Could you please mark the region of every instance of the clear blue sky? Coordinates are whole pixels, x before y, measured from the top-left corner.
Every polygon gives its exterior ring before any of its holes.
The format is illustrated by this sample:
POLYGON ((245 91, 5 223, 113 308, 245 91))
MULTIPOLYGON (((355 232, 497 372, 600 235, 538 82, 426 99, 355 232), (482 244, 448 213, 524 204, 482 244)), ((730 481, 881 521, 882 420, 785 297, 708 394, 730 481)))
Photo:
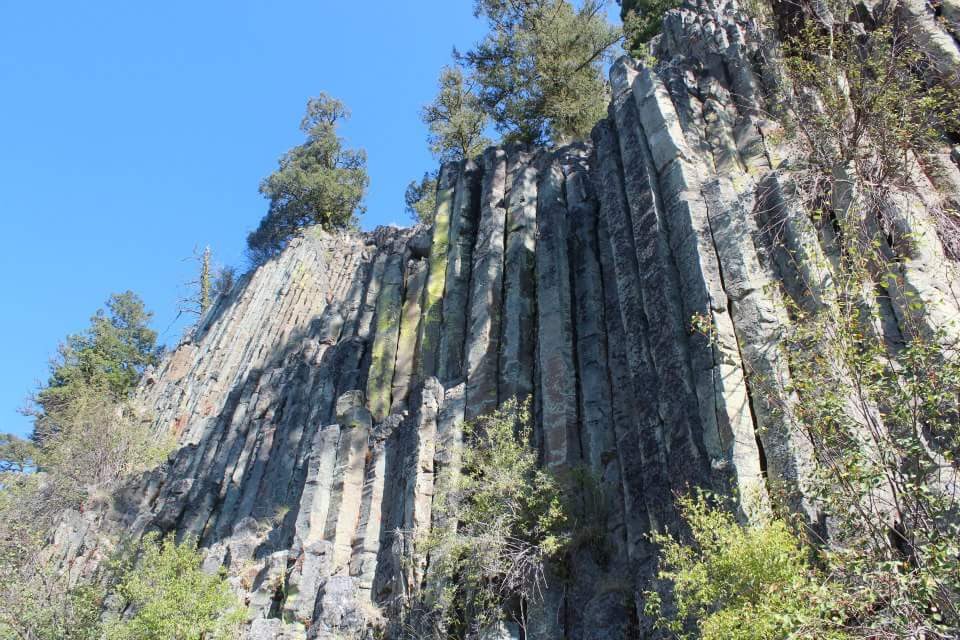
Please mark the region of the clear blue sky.
POLYGON ((245 237, 264 213, 265 202, 256 191, 260 179, 272 171, 281 152, 303 140, 297 128, 307 98, 324 90, 346 101, 354 114, 343 135, 368 151, 371 183, 364 226, 408 222, 402 208, 405 184, 433 166, 417 111, 434 95, 437 72, 449 61, 452 45, 466 48, 481 35, 482 25, 472 17, 471 0, 376 0, 358 3, 326 0, 167 0, 163 2, 35 0, 0 0, 0 278, 0 431, 28 432, 29 422, 15 411, 44 376, 59 339, 86 326, 90 315, 112 292, 133 289, 155 310, 155 326, 166 344, 177 342, 183 323, 170 327, 194 265, 183 260, 208 243, 221 263, 240 264, 245 237))

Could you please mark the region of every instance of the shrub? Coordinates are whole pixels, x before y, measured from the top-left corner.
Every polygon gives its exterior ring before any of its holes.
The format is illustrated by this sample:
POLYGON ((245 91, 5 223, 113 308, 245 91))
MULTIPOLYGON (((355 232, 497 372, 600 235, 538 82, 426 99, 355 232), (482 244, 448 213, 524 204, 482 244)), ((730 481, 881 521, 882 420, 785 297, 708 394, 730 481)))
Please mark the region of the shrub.
POLYGON ((524 627, 527 606, 540 597, 549 563, 561 561, 571 537, 567 504, 560 481, 551 473, 537 466, 537 452, 532 446, 529 407, 510 401, 498 410, 465 425, 461 466, 447 468, 437 485, 445 488, 434 497, 434 526, 427 538, 414 543, 418 553, 430 553, 430 578, 423 589, 417 589, 408 608, 405 633, 417 638, 476 637, 491 631, 508 618, 524 627))
POLYGON ((104 591, 96 584, 72 584, 68 576, 41 554, 51 522, 63 512, 37 511, 38 497, 46 492, 45 479, 35 474, 8 473, 0 475, 0 598, 0 638, 27 640, 97 640, 100 636, 99 618, 104 591))
POLYGON ((432 224, 435 217, 437 184, 437 173, 426 172, 419 182, 415 180, 410 182, 405 192, 406 213, 417 223, 428 225, 432 224))
POLYGON ((710 502, 704 493, 696 493, 679 499, 680 513, 690 531, 689 542, 669 534, 653 534, 651 539, 661 547, 658 577, 672 585, 673 611, 667 615, 659 593, 651 591, 646 593, 646 613, 655 618, 657 626, 685 638, 693 627, 704 640, 772 640, 791 637, 846 638, 836 619, 836 593, 808 561, 808 554, 797 537, 782 520, 769 520, 742 527, 728 511, 710 502))
POLYGON ((224 572, 211 575, 201 569, 202 555, 196 548, 193 540, 188 538, 178 545, 171 535, 161 540, 155 534, 147 534, 141 544, 141 555, 135 566, 123 572, 116 590, 130 614, 107 624, 106 640, 231 640, 238 635, 239 626, 245 621, 245 612, 226 580, 224 572))

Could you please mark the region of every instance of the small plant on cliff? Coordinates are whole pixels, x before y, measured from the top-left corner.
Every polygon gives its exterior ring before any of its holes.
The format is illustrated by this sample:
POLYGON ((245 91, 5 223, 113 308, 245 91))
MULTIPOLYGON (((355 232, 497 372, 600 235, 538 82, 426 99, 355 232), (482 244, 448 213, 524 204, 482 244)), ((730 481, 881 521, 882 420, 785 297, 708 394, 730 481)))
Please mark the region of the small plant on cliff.
POLYGON ((939 302, 916 297, 906 279, 922 238, 923 219, 935 220, 945 252, 957 258, 958 235, 950 232, 952 213, 921 198, 928 183, 921 177, 928 153, 944 145, 946 133, 960 129, 955 91, 923 77, 931 62, 917 49, 911 27, 881 13, 875 28, 867 33, 843 24, 831 35, 806 27, 788 50, 787 65, 800 92, 792 114, 808 163, 802 191, 812 210, 827 212, 818 219, 827 237, 835 237, 838 260, 832 269, 828 296, 814 308, 800 300, 790 309, 797 323, 786 343, 798 406, 781 408, 799 431, 812 441, 819 467, 811 489, 829 518, 831 542, 841 548, 827 557, 832 574, 858 602, 869 603, 870 611, 850 615, 857 634, 869 637, 954 637, 960 629, 960 549, 958 538, 960 424, 957 420, 960 377, 955 320, 937 324, 929 306, 939 302), (893 337, 885 330, 879 308, 888 305, 898 315, 900 335, 893 337))
MULTIPOLYGON (((891 247, 896 252, 909 252, 911 238, 899 232, 898 222, 890 215, 905 194, 914 200, 927 188, 916 177, 937 172, 927 165, 932 154, 948 145, 948 134, 960 132, 960 101, 955 87, 930 79, 937 62, 928 59, 915 44, 920 37, 909 23, 896 22, 891 11, 878 13, 876 27, 867 32, 851 24, 840 24, 828 32, 809 20, 784 45, 785 69, 795 89, 792 99, 778 101, 787 110, 783 119, 798 146, 791 153, 802 158, 801 191, 811 209, 826 209, 844 226, 850 213, 855 215, 845 233, 848 240, 863 239, 862 254, 871 252, 875 233, 864 233, 864 227, 878 224, 892 238, 891 247)), ((960 215, 946 202, 927 208, 949 256, 960 259, 960 215)))
MULTIPOLYGON (((954 350, 944 350, 945 336, 941 333, 930 337, 915 335, 899 348, 891 348, 881 336, 871 335, 872 318, 864 315, 855 298, 819 314, 803 317, 788 342, 794 389, 803 401, 789 414, 795 426, 810 439, 817 454, 818 468, 810 489, 828 518, 832 548, 823 558, 833 578, 861 608, 853 607, 847 612, 851 629, 860 637, 954 637, 960 629, 960 525, 956 517, 960 496, 956 455, 960 447, 960 431, 957 420, 960 391, 960 363, 954 350)), ((852 277, 844 289, 862 292, 852 277)))
POLYGON ((121 574, 116 591, 124 603, 125 613, 120 619, 107 623, 105 640, 231 640, 238 636, 240 626, 245 618, 244 609, 228 584, 223 573, 207 574, 201 568, 202 556, 189 537, 178 545, 170 535, 161 540, 154 534, 147 534, 141 544, 141 553, 135 565, 121 574))
POLYGON ((414 638, 481 637, 508 619, 524 627, 527 607, 540 598, 548 563, 560 559, 571 537, 561 484, 553 474, 538 467, 536 450, 532 447, 529 408, 511 401, 495 412, 465 425, 462 464, 458 470, 453 465, 442 473, 438 486, 442 488, 434 499, 434 528, 426 539, 414 541, 417 554, 430 554, 429 574, 424 588, 415 587, 404 632, 414 638))
POLYGON ((338 135, 338 126, 349 117, 349 112, 342 102, 326 94, 309 100, 300 128, 307 136, 306 142, 293 148, 281 157, 279 169, 265 179, 260 186, 260 191, 270 202, 268 213, 247 239, 250 257, 254 264, 258 264, 278 254, 302 228, 316 224, 329 229, 349 227, 355 223, 355 216, 363 211, 362 201, 369 182, 364 151, 345 148, 343 139, 338 135))
POLYGON ((688 539, 664 533, 650 536, 661 548, 658 578, 672 585, 672 604, 667 608, 656 591, 645 592, 645 612, 656 621, 656 626, 686 639, 694 628, 702 640, 771 640, 800 637, 838 639, 846 637, 835 616, 837 592, 809 562, 809 554, 797 536, 780 520, 767 520, 744 526, 737 523, 731 513, 702 492, 678 499, 680 512, 690 532, 688 539))
POLYGON ((643 59, 648 57, 647 43, 661 32, 663 16, 667 11, 681 5, 681 0, 620 0, 626 49, 634 56, 643 59))

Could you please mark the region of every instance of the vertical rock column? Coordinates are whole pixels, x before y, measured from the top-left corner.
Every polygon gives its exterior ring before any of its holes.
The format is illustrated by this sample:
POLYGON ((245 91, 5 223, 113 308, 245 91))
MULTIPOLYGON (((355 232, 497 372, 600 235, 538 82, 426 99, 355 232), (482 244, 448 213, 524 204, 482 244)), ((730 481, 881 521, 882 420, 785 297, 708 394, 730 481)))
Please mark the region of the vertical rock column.
POLYGON ((359 519, 368 441, 372 424, 370 412, 364 407, 363 394, 357 390, 340 397, 337 402, 338 421, 342 429, 337 451, 337 462, 334 470, 330 499, 323 537, 334 544, 330 567, 332 574, 346 573, 351 555, 353 538, 359 519))
POLYGON ((608 365, 603 283, 597 245, 597 205, 585 162, 576 162, 566 179, 567 203, 571 228, 571 267, 574 285, 574 315, 576 326, 576 358, 578 369, 581 441, 584 457, 591 468, 605 484, 616 486, 619 482, 619 470, 616 464, 615 443, 611 414, 611 395, 607 370, 608 365))
MULTIPOLYGON (((705 423, 702 417, 691 370, 687 327, 691 319, 685 316, 678 275, 666 230, 664 205, 648 140, 640 130, 639 107, 628 98, 618 111, 619 122, 623 124, 624 140, 630 137, 630 144, 621 144, 621 153, 625 170, 624 184, 631 217, 644 311, 648 325, 647 341, 657 380, 657 401, 664 426, 663 442, 671 477, 698 484, 710 481, 710 468, 705 439, 716 440, 715 418, 705 423)), ((676 482, 673 489, 683 489, 676 482)))
MULTIPOLYGON (((359 520, 353 546, 353 553, 350 563, 350 575, 357 577, 358 586, 368 599, 372 599, 372 586, 376 574, 381 538, 382 514, 386 474, 386 449, 382 439, 378 438, 371 445, 363 489, 359 520)), ((397 417, 392 415, 388 422, 397 417)))
MULTIPOLYGON (((601 215, 609 235, 609 250, 619 309, 620 322, 614 325, 621 330, 622 340, 617 346, 627 361, 623 378, 629 383, 629 397, 621 399, 623 410, 629 408, 630 414, 620 419, 631 421, 640 464, 631 459, 625 460, 624 471, 630 483, 626 498, 639 497, 650 526, 656 529, 670 522, 674 514, 664 449, 661 443, 662 422, 655 398, 657 383, 646 340, 648 331, 640 286, 641 282, 637 261, 630 212, 625 193, 623 174, 636 168, 620 164, 620 152, 629 141, 622 140, 610 123, 602 122, 594 130, 597 163, 594 172, 601 204, 601 215), (628 469, 635 469, 641 473, 634 475, 628 469)), ((622 118, 623 91, 616 95, 612 110, 617 119, 622 118)), ((625 453, 633 451, 633 443, 624 441, 621 436, 619 445, 625 453)), ((630 132, 636 137, 637 129, 626 129, 630 132)))
POLYGON ((422 381, 436 374, 441 332, 444 290, 446 281, 447 255, 449 246, 450 220, 459 165, 448 163, 442 167, 438 181, 437 203, 433 226, 433 234, 429 259, 429 273, 423 296, 418 355, 417 378, 422 381))
POLYGON ((285 617, 300 620, 309 619, 313 614, 316 596, 321 581, 329 572, 328 559, 329 544, 322 539, 329 511, 341 426, 335 424, 323 427, 316 432, 312 444, 306 480, 295 525, 295 549, 302 553, 287 579, 287 595, 284 605, 285 617))
POLYGON ((417 338, 421 315, 421 301, 427 274, 427 263, 421 260, 407 262, 406 284, 393 382, 391 411, 398 412, 404 407, 409 393, 416 381, 413 375, 414 363, 417 347, 417 338))
POLYGON ((605 299, 605 336, 608 346, 606 372, 611 391, 611 424, 616 441, 616 455, 620 472, 621 490, 621 500, 613 507, 621 511, 620 519, 624 528, 623 533, 612 531, 615 544, 624 546, 626 557, 631 561, 627 570, 636 576, 636 566, 644 557, 649 544, 645 535, 649 530, 644 497, 643 474, 644 467, 633 419, 638 398, 633 393, 625 344, 626 340, 621 317, 616 277, 610 240, 605 221, 605 216, 601 215, 598 224, 598 241, 605 299))
POLYGON ((481 197, 481 211, 476 243, 473 254, 470 306, 466 344, 467 394, 466 418, 470 419, 496 408, 498 401, 498 365, 504 256, 506 155, 502 148, 488 148, 483 155, 484 170, 481 197))
POLYGON ((546 467, 561 467, 580 459, 580 449, 578 437, 577 380, 574 359, 574 339, 570 288, 571 280, 567 249, 568 227, 566 202, 564 195, 564 173, 558 158, 553 158, 540 180, 538 198, 538 220, 539 238, 536 258, 539 373, 540 380, 543 457, 546 467))
POLYGON ((507 206, 503 317, 499 365, 500 375, 498 395, 501 402, 514 398, 526 398, 533 393, 534 348, 536 336, 534 312, 537 187, 538 171, 533 154, 518 150, 514 152, 509 161, 513 175, 507 206))
POLYGON ((373 260, 372 265, 361 305, 358 314, 355 329, 357 336, 365 339, 369 337, 378 301, 379 294, 388 256, 388 252, 384 250, 379 250, 373 260))
POLYGON ((437 376, 443 384, 460 379, 464 376, 464 349, 469 308, 470 282, 479 208, 481 168, 473 160, 467 160, 458 177, 451 219, 445 290, 443 301, 443 316, 444 320, 439 352, 437 376))
POLYGON ((385 264, 382 286, 377 300, 376 311, 376 328, 371 355, 370 371, 367 383, 367 396, 369 408, 375 422, 380 422, 389 414, 391 403, 391 394, 399 337, 403 281, 402 262, 402 253, 392 253, 385 264))
MULTIPOLYGON (((710 331, 690 337, 690 358, 705 443, 713 468, 722 470, 733 482, 737 493, 744 501, 760 500, 765 490, 760 472, 759 457, 742 364, 708 218, 708 211, 701 192, 704 168, 697 163, 684 137, 677 112, 660 80, 648 69, 643 69, 640 80, 629 64, 623 63, 610 74, 619 91, 631 91, 640 120, 640 130, 648 144, 653 170, 657 173, 669 243, 678 274, 685 320, 696 319, 709 321, 710 331)), ((753 504, 744 504, 744 511, 752 510, 753 504)))
POLYGON ((438 412, 442 409, 444 398, 444 390, 436 378, 432 377, 425 380, 416 399, 418 403, 412 426, 413 445, 410 466, 407 471, 405 505, 403 517, 406 530, 410 532, 412 539, 413 557, 410 564, 407 586, 420 585, 423 579, 427 557, 421 546, 430 530, 432 506, 434 491, 434 458, 436 449, 438 412))

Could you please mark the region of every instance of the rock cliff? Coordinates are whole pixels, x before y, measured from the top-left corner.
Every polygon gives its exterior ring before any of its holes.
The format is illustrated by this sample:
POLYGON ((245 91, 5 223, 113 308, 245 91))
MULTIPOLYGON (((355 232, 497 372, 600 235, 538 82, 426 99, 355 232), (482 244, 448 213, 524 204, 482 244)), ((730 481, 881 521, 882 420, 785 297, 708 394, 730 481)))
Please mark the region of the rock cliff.
MULTIPOLYGON (((99 507, 70 516, 58 536, 60 550, 76 572, 88 571, 103 555, 98 531, 162 531, 198 537, 211 569, 226 565, 251 608, 250 638, 338 637, 380 620, 430 561, 412 571, 398 560, 399 532, 428 529, 436 472, 454 458, 462 423, 514 397, 533 397, 535 442, 546 467, 589 466, 599 477, 612 506, 606 527, 615 549, 609 563, 577 558, 572 579, 548 589, 526 632, 529 638, 631 638, 644 623, 640 593, 648 584, 655 562, 646 534, 677 522, 672 496, 695 485, 738 496, 743 515, 765 508, 769 486, 784 488, 793 507, 814 522, 819 517, 802 484, 813 463, 809 444, 789 429, 778 407, 796 402, 780 335, 790 322, 786 302, 817 305, 829 294, 835 238, 798 206, 776 140, 775 100, 782 83, 772 33, 766 33, 731 0, 698 0, 666 15, 655 68, 624 57, 611 68, 611 109, 588 141, 556 149, 494 147, 475 160, 441 168, 434 226, 336 234, 308 231, 277 258, 248 275, 203 318, 193 338, 177 347, 143 383, 139 399, 155 414, 157 429, 174 431, 181 444, 168 462, 99 507), (749 383, 754 374, 776 382, 777 398, 758 395, 749 383)), ((894 344, 910 318, 958 317, 955 270, 921 205, 899 218, 921 241, 898 262, 900 283, 923 308, 892 289, 874 297, 885 337, 894 344)), ((960 198, 960 172, 947 150, 928 179, 928 198, 960 198)), ((953 35, 908 1, 902 6, 931 36, 924 41, 950 62, 959 55, 953 35)))

